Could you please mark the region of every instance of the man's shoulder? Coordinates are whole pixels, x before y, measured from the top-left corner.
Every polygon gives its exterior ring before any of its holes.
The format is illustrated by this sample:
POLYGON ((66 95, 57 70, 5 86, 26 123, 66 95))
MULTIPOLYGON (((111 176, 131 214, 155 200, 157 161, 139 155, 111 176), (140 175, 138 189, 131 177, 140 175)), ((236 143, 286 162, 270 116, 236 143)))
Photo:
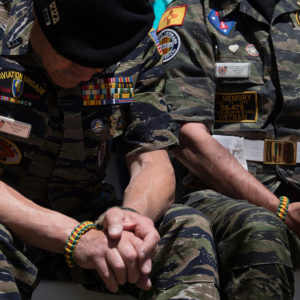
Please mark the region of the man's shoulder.
POLYGON ((198 0, 175 0, 170 3, 160 19, 157 30, 158 33, 167 28, 179 28, 187 22, 191 23, 195 22, 198 18, 202 16, 204 7, 202 2, 198 0))
POLYGON ((134 60, 134 61, 139 60, 141 61, 146 60, 152 55, 156 56, 157 55, 161 56, 162 52, 160 44, 158 39, 156 30, 153 27, 144 37, 140 42, 137 47, 126 56, 122 61, 122 63, 129 61, 134 60))
POLYGON ((203 5, 202 1, 196 0, 174 0, 169 3, 164 14, 165 15, 169 13, 168 11, 173 8, 178 7, 193 7, 197 6, 198 7, 202 7, 203 5))
POLYGON ((0 40, 1 46, 5 35, 5 33, 7 25, 9 18, 10 13, 13 3, 14 2, 9 2, 4 0, 0 0, 0 40))
POLYGON ((190 5, 199 4, 200 6, 201 2, 202 1, 196 0, 175 0, 171 1, 168 5, 167 8, 176 6, 181 5, 190 5))
POLYGON ((30 30, 33 22, 32 7, 32 0, 16 0, 10 1, 4 0, 0 0, 0 55, 16 55, 25 54, 27 51, 30 30))
MULTIPOLYGON (((125 76, 132 76, 137 79, 137 77, 141 77, 144 72, 149 77, 161 77, 162 67, 162 57, 163 53, 158 39, 157 34, 153 27, 148 33, 141 41, 137 47, 132 51, 124 58, 120 62, 116 70, 118 74, 125 74, 125 76)), ((136 81, 134 78, 134 84, 136 81)))

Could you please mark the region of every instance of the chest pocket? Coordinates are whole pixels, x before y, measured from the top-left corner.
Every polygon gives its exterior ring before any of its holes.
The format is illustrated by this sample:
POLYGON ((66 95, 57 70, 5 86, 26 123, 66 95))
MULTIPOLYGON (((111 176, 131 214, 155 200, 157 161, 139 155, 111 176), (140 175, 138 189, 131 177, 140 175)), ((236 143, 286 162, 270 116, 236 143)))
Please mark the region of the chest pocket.
POLYGON ((233 39, 228 43, 223 43, 217 46, 215 71, 215 75, 217 80, 219 84, 223 84, 230 85, 232 89, 238 91, 247 89, 247 86, 259 85, 263 85, 263 67, 262 62, 257 49, 253 44, 249 44, 245 41, 242 41, 233 39))
POLYGON ((255 123, 260 122, 261 108, 259 101, 259 92, 263 84, 263 69, 261 59, 257 50, 253 44, 249 44, 240 38, 233 38, 229 41, 223 42, 218 46, 217 61, 215 65, 215 74, 218 87, 215 102, 215 115, 216 129, 223 124, 241 123, 245 124, 255 123))
POLYGON ((88 130, 90 134, 98 136, 103 141, 121 135, 126 124, 126 119, 125 115, 126 109, 134 101, 133 82, 132 77, 128 76, 118 76, 120 77, 97 78, 93 81, 83 84, 81 88, 83 105, 83 112, 84 130, 88 130))
POLYGON ((91 139, 96 139, 99 141, 103 142, 112 138, 115 138, 122 134, 124 128, 126 124, 125 115, 126 107, 128 107, 128 104, 119 104, 117 105, 106 105, 95 107, 84 107, 82 111, 82 118, 84 134, 85 137, 91 139))

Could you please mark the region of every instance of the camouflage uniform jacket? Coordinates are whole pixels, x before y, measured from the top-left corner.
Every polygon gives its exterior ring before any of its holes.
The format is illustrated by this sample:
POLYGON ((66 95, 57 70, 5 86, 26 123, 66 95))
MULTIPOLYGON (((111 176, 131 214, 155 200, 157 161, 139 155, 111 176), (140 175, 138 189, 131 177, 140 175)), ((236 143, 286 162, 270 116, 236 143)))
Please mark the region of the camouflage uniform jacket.
POLYGON ((118 137, 122 140, 122 146, 125 156, 163 148, 177 143, 176 126, 167 113, 166 105, 161 93, 164 84, 161 53, 155 31, 150 31, 138 47, 121 62, 111 67, 90 81, 72 89, 61 89, 53 84, 44 69, 39 58, 33 54, 29 44, 29 35, 33 20, 32 13, 32 0, 1 0, 0 5, 1 66, 0 78, 0 179, 30 199, 44 206, 77 217, 93 206, 88 203, 99 195, 109 154, 108 140, 118 137))
MULTIPOLYGON (((300 2, 289 0, 279 0, 275 6, 271 24, 245 0, 214 1, 187 0, 183 1, 176 0, 171 3, 162 18, 157 31, 165 57, 165 67, 167 76, 165 94, 173 117, 180 121, 195 121, 204 123, 217 134, 243 137, 254 140, 271 139, 300 142, 300 58, 300 2)), ((248 161, 248 169, 262 181, 278 176, 294 186, 300 187, 300 173, 299 164, 291 166, 285 165, 268 165, 248 161)))

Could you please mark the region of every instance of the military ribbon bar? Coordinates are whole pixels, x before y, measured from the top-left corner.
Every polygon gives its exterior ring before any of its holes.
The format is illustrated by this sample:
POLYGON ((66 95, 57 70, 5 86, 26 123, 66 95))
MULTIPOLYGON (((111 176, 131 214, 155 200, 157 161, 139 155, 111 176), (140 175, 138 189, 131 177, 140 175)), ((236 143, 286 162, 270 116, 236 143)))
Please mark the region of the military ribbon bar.
POLYGON ((133 82, 131 77, 115 77, 113 78, 100 78, 95 81, 86 83, 81 86, 82 92, 83 105, 87 106, 112 105, 124 103, 130 103, 134 101, 134 95, 133 82))
POLYGON ((19 104, 27 106, 32 106, 32 103, 30 101, 18 99, 6 96, 0 95, 0 101, 11 102, 9 103, 19 104))

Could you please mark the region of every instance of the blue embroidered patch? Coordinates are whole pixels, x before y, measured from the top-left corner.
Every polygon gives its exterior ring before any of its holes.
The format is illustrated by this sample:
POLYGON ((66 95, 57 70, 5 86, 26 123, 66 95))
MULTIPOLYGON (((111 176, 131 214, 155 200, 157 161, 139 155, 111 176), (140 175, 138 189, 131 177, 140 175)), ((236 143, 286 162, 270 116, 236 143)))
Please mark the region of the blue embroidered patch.
POLYGON ((216 10, 212 9, 209 14, 208 17, 209 20, 212 25, 223 34, 227 36, 235 24, 237 22, 234 20, 228 20, 222 19, 224 20, 220 21, 219 14, 216 10))

